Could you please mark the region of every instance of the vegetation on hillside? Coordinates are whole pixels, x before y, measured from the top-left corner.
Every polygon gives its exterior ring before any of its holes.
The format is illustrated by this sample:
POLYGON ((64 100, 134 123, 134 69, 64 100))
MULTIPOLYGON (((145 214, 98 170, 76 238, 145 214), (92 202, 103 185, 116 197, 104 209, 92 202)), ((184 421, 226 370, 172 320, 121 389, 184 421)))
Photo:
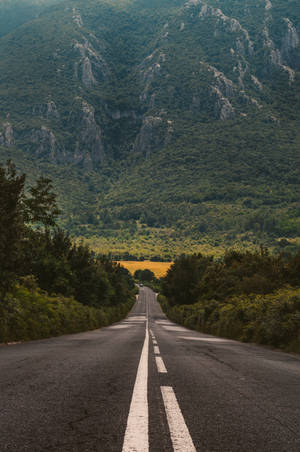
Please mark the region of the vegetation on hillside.
POLYGON ((99 240, 117 256, 127 251, 140 257, 159 256, 168 261, 183 252, 206 251, 238 244, 241 249, 261 244, 282 252, 281 239, 286 240, 286 252, 297 249, 294 240, 300 237, 299 208, 299 147, 300 143, 299 90, 299 10, 297 0, 276 0, 267 9, 264 1, 254 0, 245 5, 233 0, 195 2, 183 0, 154 2, 136 1, 87 0, 84 4, 77 0, 3 0, 0 6, 0 161, 12 156, 18 165, 34 180, 37 171, 54 179, 62 211, 58 224, 74 235, 88 239, 96 247, 99 240), (130 249, 124 248, 130 239, 130 249))
POLYGON ((300 352, 300 252, 292 256, 276 256, 269 254, 268 250, 262 247, 259 252, 244 252, 228 251, 222 259, 215 260, 211 257, 207 257, 200 254, 181 257, 177 259, 168 272, 162 283, 162 293, 160 300, 165 311, 171 319, 186 326, 207 333, 240 340, 254 342, 283 348, 287 350, 300 352))

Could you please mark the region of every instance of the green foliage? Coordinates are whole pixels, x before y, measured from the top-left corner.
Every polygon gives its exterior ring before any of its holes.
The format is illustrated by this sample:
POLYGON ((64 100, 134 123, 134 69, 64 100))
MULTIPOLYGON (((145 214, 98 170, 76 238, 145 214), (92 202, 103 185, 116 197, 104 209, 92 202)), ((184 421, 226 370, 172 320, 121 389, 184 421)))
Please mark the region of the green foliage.
POLYGON ((248 251, 244 252, 231 250, 227 251, 223 259, 214 260, 200 255, 182 256, 175 261, 163 279, 162 292, 168 299, 171 306, 178 304, 192 304, 200 300, 217 300, 221 301, 235 295, 246 294, 266 294, 280 288, 286 284, 300 285, 299 260, 300 252, 295 256, 290 256, 285 258, 281 255, 270 255, 267 249, 261 247, 260 251, 252 252, 248 251))
POLYGON ((0 302, 16 280, 16 274, 20 269, 21 262, 20 251, 22 247, 22 240, 24 237, 23 205, 25 175, 18 176, 12 162, 8 162, 7 168, 0 167, 0 302))
POLYGON ((36 187, 29 187, 30 198, 25 192, 25 187, 26 175, 18 175, 14 164, 9 160, 5 169, 0 164, 0 213, 1 217, 0 222, 0 292, 3 299, 5 294, 15 281, 17 277, 28 262, 24 262, 24 250, 30 235, 32 237, 34 233, 28 228, 28 224, 38 222, 47 227, 56 225, 55 221, 59 211, 57 210, 55 198, 50 180, 42 178, 39 179, 36 187))
POLYGON ((258 252, 246 252, 228 251, 222 259, 216 260, 206 258, 201 255, 183 256, 176 260, 169 270, 162 284, 162 292, 159 298, 163 309, 172 320, 188 327, 211 334, 246 341, 261 343, 300 352, 300 266, 300 251, 294 256, 271 255, 263 246, 258 252))
POLYGON ((34 187, 25 190, 25 175, 18 176, 15 167, 9 162, 6 168, 0 167, 0 294, 1 298, 0 312, 3 340, 13 340, 43 337, 97 327, 120 318, 134 299, 134 282, 128 271, 104 256, 98 258, 83 244, 74 244, 66 232, 56 226, 56 219, 58 212, 55 195, 52 191, 52 185, 50 179, 39 179, 34 187), (17 281, 21 281, 24 285, 14 288, 17 281), (48 294, 53 295, 52 299, 48 294))
POLYGON ((150 270, 148 269, 139 269, 135 271, 134 276, 135 279, 142 282, 151 282, 156 280, 155 274, 150 270))
POLYGON ((60 213, 56 203, 56 196, 53 192, 53 187, 51 179, 41 177, 37 181, 35 186, 30 187, 29 192, 31 197, 27 197, 24 201, 26 208, 26 212, 27 214, 25 218, 26 222, 41 224, 45 227, 56 226, 57 218, 60 213))
POLYGON ((215 14, 201 19, 202 3, 164 0, 159 2, 92 0, 83 3, 77 0, 3 0, 0 5, 0 157, 2 161, 12 154, 19 167, 35 179, 37 173, 53 178, 63 213, 58 224, 78 237, 119 237, 112 250, 117 253, 122 242, 138 235, 141 223, 148 234, 147 255, 178 256, 192 240, 206 246, 210 240, 225 247, 234 243, 253 245, 263 243, 273 248, 278 238, 292 239, 300 236, 299 209, 299 146, 300 142, 299 91, 299 45, 289 49, 287 17, 299 34, 299 9, 296 0, 274 2, 271 11, 265 11, 263 1, 254 0, 246 5, 232 0, 207 0, 208 6, 221 9, 229 17, 225 22, 215 14), (87 131, 80 98, 95 109, 95 125, 101 129, 103 158, 97 157, 97 146, 80 142, 80 136, 89 136, 93 129, 90 121, 87 131), (82 81, 81 56, 74 43, 91 46, 88 53, 96 83, 90 86, 82 81), (222 100, 212 93, 216 87, 232 106, 235 114, 223 121, 219 118, 222 100), (266 45, 265 26, 280 55, 283 67, 271 63, 271 47, 266 45), (149 127, 142 137, 143 121, 148 118, 159 118, 157 127, 149 127), (8 121, 14 132, 10 145, 6 144, 4 127, 8 121), (162 231, 170 239, 165 246, 156 238, 162 231), (58 115, 46 109, 50 101, 56 104, 58 115), (103 77, 101 63, 107 63, 110 76, 103 77), (295 81, 290 81, 286 66, 295 71, 295 81), (81 27, 75 22, 78 13, 82 18, 81 27), (96 65, 92 55, 96 53, 100 59, 96 65), (48 139, 40 138, 43 130, 48 139))
POLYGON ((268 345, 300 353, 300 289, 284 288, 271 294, 259 295, 249 295, 235 296, 222 302, 214 300, 197 302, 193 305, 177 305, 171 308, 164 297, 160 296, 161 305, 170 319, 187 327, 206 333, 243 341, 268 345))
POLYGON ((168 299, 171 306, 178 304, 193 304, 199 299, 199 282, 201 282, 206 272, 207 268, 212 261, 212 258, 202 256, 201 254, 189 256, 184 255, 178 258, 168 271, 166 276, 163 280, 162 292, 168 299))
POLYGON ((65 334, 76 333, 106 326, 125 317, 133 305, 133 300, 130 300, 117 306, 108 306, 101 308, 96 308, 85 306, 71 298, 65 298, 61 296, 49 296, 44 292, 34 286, 34 278, 28 278, 23 280, 23 284, 16 287, 12 293, 7 296, 6 303, 0 306, 0 343, 14 341, 19 341, 39 339, 65 334))

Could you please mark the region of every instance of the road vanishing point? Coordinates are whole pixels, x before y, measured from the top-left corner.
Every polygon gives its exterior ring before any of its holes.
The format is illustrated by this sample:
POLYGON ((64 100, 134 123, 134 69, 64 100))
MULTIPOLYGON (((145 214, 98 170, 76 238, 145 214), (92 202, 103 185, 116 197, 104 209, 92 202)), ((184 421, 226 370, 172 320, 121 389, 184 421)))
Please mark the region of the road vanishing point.
POLYGON ((0 452, 7 452, 84 452, 93 451, 110 452, 162 452, 166 451, 187 452, 201 451, 218 452, 300 452, 300 357, 253 345, 207 335, 186 329, 169 321, 163 313, 151 288, 142 287, 132 312, 126 319, 112 326, 89 332, 0 347, 0 452))

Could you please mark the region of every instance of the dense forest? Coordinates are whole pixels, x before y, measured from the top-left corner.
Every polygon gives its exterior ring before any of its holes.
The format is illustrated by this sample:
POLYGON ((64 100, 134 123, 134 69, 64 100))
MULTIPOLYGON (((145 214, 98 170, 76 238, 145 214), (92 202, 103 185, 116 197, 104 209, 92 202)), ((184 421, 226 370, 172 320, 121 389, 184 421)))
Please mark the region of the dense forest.
POLYGON ((300 253, 293 255, 272 255, 262 246, 258 252, 246 252, 228 251, 222 258, 216 259, 199 254, 181 256, 175 261, 162 281, 162 292, 160 300, 165 311, 171 319, 188 327, 207 333, 240 340, 259 343, 283 348, 287 350, 300 352, 300 253))
POLYGON ((6 167, 0 165, 0 338, 0 342, 41 337, 103 326, 119 319, 127 313, 134 300, 134 282, 128 271, 105 256, 96 257, 88 247, 81 244, 75 244, 67 233, 56 225, 60 213, 50 179, 40 178, 31 186, 26 185, 26 175, 17 173, 14 165, 9 161, 6 167))

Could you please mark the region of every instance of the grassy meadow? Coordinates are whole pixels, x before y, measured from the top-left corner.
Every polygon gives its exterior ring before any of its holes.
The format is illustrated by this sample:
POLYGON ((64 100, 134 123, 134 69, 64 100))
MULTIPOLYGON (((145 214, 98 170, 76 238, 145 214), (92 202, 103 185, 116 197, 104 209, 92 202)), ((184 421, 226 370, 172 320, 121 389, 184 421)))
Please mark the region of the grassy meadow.
POLYGON ((136 270, 143 270, 148 269, 152 271, 158 279, 159 278, 165 276, 168 270, 172 264, 172 262, 162 262, 142 261, 118 261, 120 264, 130 271, 131 274, 133 275, 136 270))
POLYGON ((132 233, 128 231, 115 231, 111 236, 103 235, 92 235, 88 237, 80 236, 75 240, 79 243, 82 242, 87 245, 97 254, 110 254, 113 256, 120 256, 119 260, 126 260, 126 253, 146 260, 150 260, 154 257, 161 257, 161 260, 170 262, 182 254, 187 254, 200 253, 218 258, 223 256, 227 248, 234 248, 240 250, 253 249, 259 245, 259 240, 256 245, 248 241, 244 241, 237 239, 234 247, 232 245, 213 236, 205 235, 200 239, 183 236, 179 239, 175 230, 166 228, 145 228, 132 233))

